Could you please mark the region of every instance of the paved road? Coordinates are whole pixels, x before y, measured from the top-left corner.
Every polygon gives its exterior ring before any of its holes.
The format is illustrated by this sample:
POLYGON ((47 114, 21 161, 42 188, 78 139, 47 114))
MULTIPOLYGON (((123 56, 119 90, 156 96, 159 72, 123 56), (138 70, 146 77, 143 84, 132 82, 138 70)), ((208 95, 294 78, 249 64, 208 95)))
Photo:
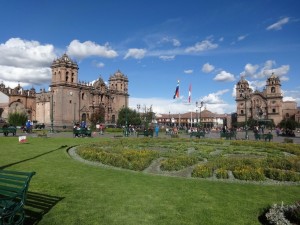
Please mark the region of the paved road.
MULTIPOLYGON (((61 137, 72 138, 73 136, 71 132, 56 132, 54 133, 48 133, 48 137, 61 137)), ((97 132, 96 132, 92 134, 94 138, 109 137, 113 138, 117 135, 113 133, 104 133, 104 135, 101 135, 97 132)), ((278 142, 283 143, 286 137, 278 136, 273 131, 273 142, 278 142)), ((212 132, 208 134, 206 134, 205 138, 215 138, 219 139, 220 138, 220 134, 216 132, 212 132)), ((300 144, 300 133, 296 133, 296 137, 288 137, 293 140, 293 144, 294 143, 300 144)), ((238 132, 237 135, 237 139, 245 139, 245 132, 238 132)), ((249 140, 255 140, 254 135, 255 134, 251 131, 248 132, 249 140)), ((37 135, 33 133, 34 134, 29 134, 19 133, 18 131, 17 136, 19 136, 23 135, 36 137, 37 135)), ((165 135, 164 133, 160 133, 158 137, 163 137, 170 138, 170 135, 165 135)), ((186 134, 180 134, 180 138, 181 137, 191 138, 186 134)), ((131 135, 128 137, 132 138, 136 138, 136 135, 131 135)), ((261 140, 259 141, 263 141, 265 140, 261 140)))

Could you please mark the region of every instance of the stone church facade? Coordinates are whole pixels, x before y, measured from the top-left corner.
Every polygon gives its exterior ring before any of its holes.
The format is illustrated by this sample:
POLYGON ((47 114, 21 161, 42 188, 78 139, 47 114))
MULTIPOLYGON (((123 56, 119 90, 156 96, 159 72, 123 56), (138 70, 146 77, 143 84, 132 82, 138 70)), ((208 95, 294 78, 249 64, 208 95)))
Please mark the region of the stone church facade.
MULTIPOLYGON (((30 120, 35 120, 39 123, 44 123, 47 125, 52 125, 57 128, 65 126, 69 127, 78 122, 85 121, 89 124, 89 119, 92 114, 102 109, 105 113, 105 123, 115 124, 118 118, 118 113, 122 107, 128 107, 128 101, 129 97, 128 90, 128 78, 122 73, 119 70, 109 77, 108 86, 100 76, 93 84, 84 82, 79 82, 78 66, 76 62, 72 61, 66 53, 60 58, 54 60, 51 66, 52 74, 52 80, 48 91, 40 90, 40 93, 36 93, 34 88, 24 91, 20 85, 14 89, 6 88, 4 84, 0 84, 0 94, 2 91, 2 99, 6 99, 8 107, 4 107, 2 111, 2 117, 7 116, 11 112, 25 112, 30 120)), ((2 101, 2 106, 6 103, 2 101)))
POLYGON ((243 76, 236 85, 236 100, 235 98, 237 109, 237 122, 245 122, 246 118, 248 119, 261 120, 273 120, 276 126, 284 119, 296 117, 297 111, 297 106, 296 102, 292 101, 288 101, 284 102, 281 87, 281 82, 278 76, 273 73, 266 81, 265 87, 263 91, 254 91, 249 87, 249 83, 245 79, 243 76))

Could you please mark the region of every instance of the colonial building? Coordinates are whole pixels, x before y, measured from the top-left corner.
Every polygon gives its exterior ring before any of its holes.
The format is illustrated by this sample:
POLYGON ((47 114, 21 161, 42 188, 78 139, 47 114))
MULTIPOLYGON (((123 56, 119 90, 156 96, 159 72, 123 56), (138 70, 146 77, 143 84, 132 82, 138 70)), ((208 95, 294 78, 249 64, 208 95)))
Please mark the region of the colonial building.
POLYGON ((237 122, 244 122, 249 119, 260 120, 273 120, 276 125, 280 123, 282 119, 289 118, 294 118, 297 113, 297 107, 296 102, 291 101, 283 102, 283 97, 281 87, 281 83, 279 77, 273 73, 266 81, 266 85, 263 91, 254 91, 249 87, 249 83, 245 79, 243 76, 236 85, 236 95, 237 117, 237 122))
POLYGON ((168 113, 170 114, 164 114, 156 115, 156 121, 161 125, 173 127, 174 126, 185 127, 189 128, 190 127, 198 127, 199 125, 204 128, 213 129, 221 128, 226 125, 229 129, 231 126, 230 115, 224 114, 220 114, 214 113, 206 109, 204 109, 204 110, 200 112, 196 111, 197 112, 191 112, 174 114, 168 113))
POLYGON ((109 77, 108 87, 100 76, 95 83, 79 82, 78 66, 76 62, 72 61, 66 53, 60 58, 54 60, 51 66, 52 72, 52 80, 48 91, 42 90, 37 94, 34 88, 25 91, 20 85, 13 89, 7 87, 2 83, 0 86, 0 98, 4 100, 1 106, 2 108, 0 117, 6 118, 10 112, 25 112, 30 120, 35 120, 39 123, 44 123, 47 125, 53 125, 54 127, 71 126, 76 122, 83 121, 89 122, 89 119, 93 112, 98 112, 101 107, 105 114, 105 123, 116 123, 119 110, 123 107, 128 107, 128 78, 118 70, 118 71, 109 77))

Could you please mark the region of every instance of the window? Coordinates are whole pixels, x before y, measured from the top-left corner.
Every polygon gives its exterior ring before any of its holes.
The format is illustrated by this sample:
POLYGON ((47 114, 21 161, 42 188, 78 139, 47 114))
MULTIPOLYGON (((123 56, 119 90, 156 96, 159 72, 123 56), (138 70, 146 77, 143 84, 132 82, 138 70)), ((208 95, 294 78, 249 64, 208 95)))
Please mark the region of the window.
POLYGON ((276 113, 276 109, 274 107, 272 110, 272 113, 276 113))
POLYGON ((244 110, 241 110, 241 114, 244 114, 244 110))
POLYGON ((271 89, 271 93, 275 93, 275 87, 272 87, 271 89))

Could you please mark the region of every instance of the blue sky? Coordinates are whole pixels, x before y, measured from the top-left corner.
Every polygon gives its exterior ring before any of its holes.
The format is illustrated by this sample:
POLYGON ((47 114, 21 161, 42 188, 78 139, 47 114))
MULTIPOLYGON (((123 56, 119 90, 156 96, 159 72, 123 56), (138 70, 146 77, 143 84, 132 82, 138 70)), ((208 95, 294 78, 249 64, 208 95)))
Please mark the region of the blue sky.
POLYGON ((1 1, 0 26, 3 30, 0 34, 0 81, 10 87, 14 87, 19 83, 25 88, 35 87, 38 92, 41 87, 47 89, 51 80, 51 72, 49 67, 54 59, 66 53, 79 64, 79 80, 89 82, 96 80, 100 76, 107 82, 110 75, 119 70, 129 77, 130 107, 135 108, 137 104, 152 108, 157 113, 178 113, 196 110, 195 102, 204 101, 206 109, 219 113, 230 113, 236 110, 234 94, 234 86, 243 74, 254 90, 262 90, 268 76, 273 72, 281 78, 284 100, 295 100, 300 106, 300 2, 296 0, 264 0, 242 1, 224 0, 196 1, 189 0, 181 1, 147 0, 73 1, 22 1, 1 1), (172 100, 178 79, 180 83, 180 99, 172 100), (187 105, 189 84, 192 84, 192 103, 187 105))

